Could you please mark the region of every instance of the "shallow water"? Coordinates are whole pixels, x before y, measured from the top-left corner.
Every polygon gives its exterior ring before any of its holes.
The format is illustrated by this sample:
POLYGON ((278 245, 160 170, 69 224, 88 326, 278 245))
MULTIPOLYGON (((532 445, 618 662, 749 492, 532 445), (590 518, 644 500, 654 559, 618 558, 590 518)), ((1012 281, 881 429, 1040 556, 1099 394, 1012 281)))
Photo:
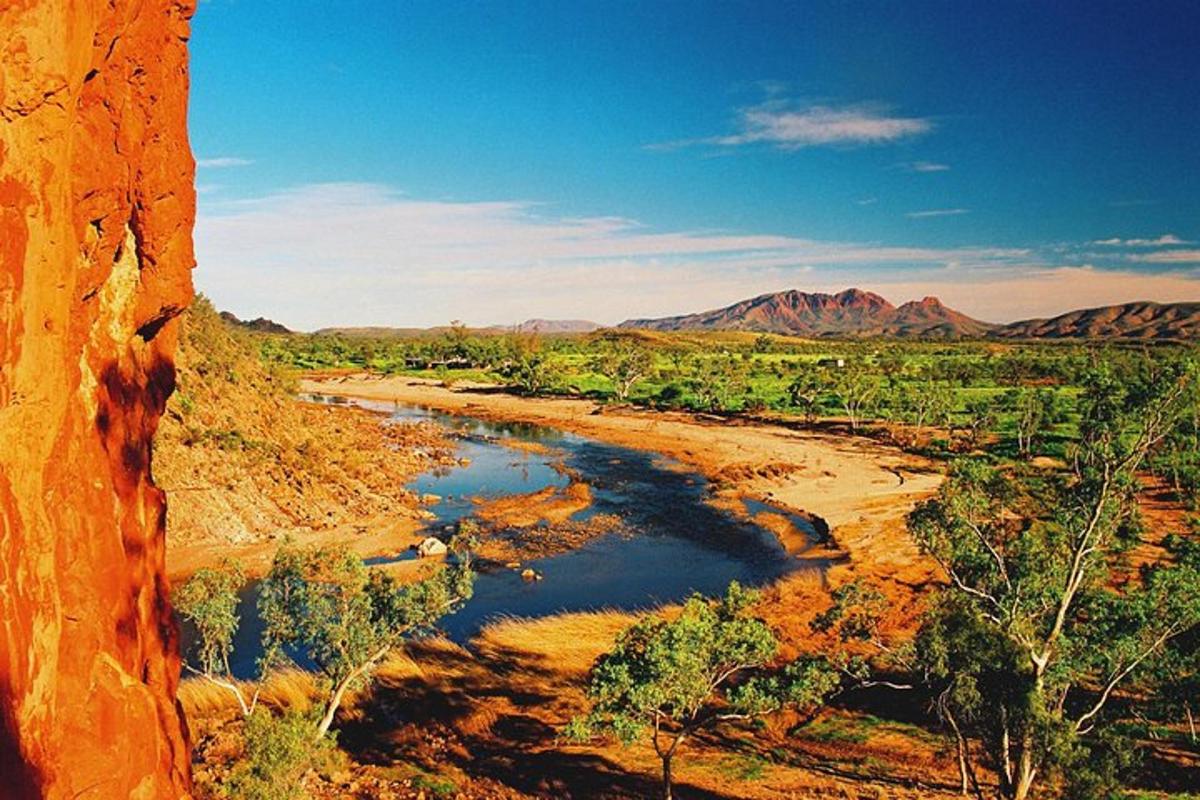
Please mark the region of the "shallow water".
MULTIPOLYGON (((626 533, 601 536, 572 551, 521 563, 545 576, 539 582, 524 581, 516 570, 500 568, 479 572, 473 597, 461 610, 443 620, 442 629, 450 638, 464 643, 489 621, 501 616, 539 617, 559 612, 613 608, 638 611, 683 599, 691 593, 717 594, 732 580, 760 586, 796 569, 822 569, 824 563, 791 559, 773 535, 760 526, 706 503, 706 479, 663 457, 537 426, 489 422, 387 403, 354 400, 356 405, 390 414, 397 423, 431 418, 453 430, 459 441, 458 455, 469 460, 469 464, 422 474, 408 484, 416 493, 437 495, 442 499, 427 508, 437 516, 429 525, 430 533, 441 534, 475 509, 471 498, 522 494, 569 483, 562 466, 592 487, 594 504, 574 517, 582 520, 595 513, 620 516, 626 533), (542 455, 502 445, 505 438, 538 443, 552 449, 542 455)), ((256 584, 245 589, 239 609, 242 621, 235 642, 232 670, 241 678, 253 675, 260 630, 254 610, 256 584)), ((749 515, 765 511, 782 514, 817 540, 806 519, 762 501, 751 500, 745 503, 749 515)), ((378 557, 368 563, 387 563, 398 558, 378 557)), ((318 396, 312 401, 331 402, 318 396)))

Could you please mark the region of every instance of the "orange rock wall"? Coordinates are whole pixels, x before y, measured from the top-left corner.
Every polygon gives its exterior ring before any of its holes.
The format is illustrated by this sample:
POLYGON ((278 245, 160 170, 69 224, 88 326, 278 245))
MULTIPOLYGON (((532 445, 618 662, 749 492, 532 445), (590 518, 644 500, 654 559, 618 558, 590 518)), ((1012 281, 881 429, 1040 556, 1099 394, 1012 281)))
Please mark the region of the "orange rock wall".
POLYGON ((179 676, 178 632, 170 610, 164 568, 164 497, 151 478, 151 438, 174 382, 175 318, 191 299, 194 164, 187 141, 187 42, 192 3, 155 0, 0 0, 0 797, 167 798, 186 795, 189 779, 186 728, 174 696, 179 676))

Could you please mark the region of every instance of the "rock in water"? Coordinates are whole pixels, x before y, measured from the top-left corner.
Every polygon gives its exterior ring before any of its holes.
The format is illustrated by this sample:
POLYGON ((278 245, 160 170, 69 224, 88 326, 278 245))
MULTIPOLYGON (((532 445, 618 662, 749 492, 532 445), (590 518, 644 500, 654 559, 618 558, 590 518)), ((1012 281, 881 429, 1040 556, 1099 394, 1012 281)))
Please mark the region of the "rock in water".
POLYGON ((175 698, 180 669, 178 635, 164 569, 165 503, 151 476, 151 438, 174 382, 175 318, 192 299, 194 172, 186 131, 187 51, 192 0, 31 0, 0 5, 0 794, 6 797, 175 798, 189 791, 189 757, 185 725, 175 698))
POLYGON ((419 556, 423 558, 433 556, 446 554, 448 550, 447 545, 435 537, 428 537, 421 542, 417 549, 419 556))

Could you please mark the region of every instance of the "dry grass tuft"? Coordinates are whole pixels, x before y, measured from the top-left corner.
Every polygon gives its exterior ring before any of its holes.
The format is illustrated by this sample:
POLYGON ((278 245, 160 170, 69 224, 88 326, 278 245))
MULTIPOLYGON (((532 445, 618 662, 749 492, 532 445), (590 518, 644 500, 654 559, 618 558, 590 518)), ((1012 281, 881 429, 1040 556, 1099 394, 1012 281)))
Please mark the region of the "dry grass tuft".
MULTIPOLYGON (((287 708, 305 710, 313 704, 321 693, 318 674, 294 668, 279 671, 269 676, 260 693, 260 702, 277 709, 287 708)), ((181 681, 177 695, 188 717, 213 717, 239 712, 238 704, 231 691, 198 677, 190 677, 181 681)), ((397 652, 381 664, 375 674, 376 678, 400 680, 424 675, 421 668, 412 658, 402 652, 397 652)), ((341 709, 348 713, 352 712, 370 691, 369 685, 347 694, 341 709)), ((247 700, 254 694, 254 683, 247 681, 237 681, 247 700)))
POLYGON ((608 610, 565 614, 533 620, 512 617, 493 622, 484 628, 474 641, 482 656, 498 658, 523 658, 537 662, 541 666, 566 676, 582 676, 586 674, 598 656, 611 648, 618 634, 636 621, 637 616, 626 612, 608 610))
MULTIPOLYGON (((312 673, 297 669, 289 669, 277 672, 269 677, 260 694, 260 702, 276 708, 307 709, 318 696, 317 677, 312 673)), ((188 716, 214 716, 238 711, 238 704, 231 690, 216 685, 201 677, 190 677, 181 681, 177 696, 188 716)), ((254 684, 248 681, 237 682, 247 700, 253 696, 254 684)))

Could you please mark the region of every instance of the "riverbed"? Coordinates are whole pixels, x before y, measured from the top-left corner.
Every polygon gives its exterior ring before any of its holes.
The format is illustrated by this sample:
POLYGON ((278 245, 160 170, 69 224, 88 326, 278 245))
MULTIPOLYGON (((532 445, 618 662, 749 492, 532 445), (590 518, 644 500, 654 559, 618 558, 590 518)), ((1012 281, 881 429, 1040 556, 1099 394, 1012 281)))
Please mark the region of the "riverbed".
MULTIPOLYGON (((714 505, 706 478, 666 457, 536 425, 487 421, 462 415, 450 415, 412 405, 311 395, 310 402, 351 403, 385 415, 385 424, 410 424, 431 420, 451 430, 458 444, 459 466, 439 468, 418 476, 408 488, 430 499, 428 533, 445 539, 460 521, 472 515, 482 501, 564 487, 571 481, 582 481, 591 488, 592 504, 573 515, 578 522, 603 513, 621 519, 620 531, 600 536, 566 552, 522 562, 519 569, 497 564, 480 566, 472 599, 440 624, 444 634, 464 644, 490 621, 504 616, 539 617, 562 612, 604 609, 645 610, 681 600, 694 592, 718 594, 733 580, 759 587, 798 570, 824 570, 828 563, 819 559, 800 559, 787 552, 774 534, 752 520, 764 512, 781 514, 816 543, 818 536, 807 520, 761 499, 748 500, 743 513, 714 505), (528 581, 520 573, 528 567, 542 578, 528 581)), ((243 593, 232 667, 238 678, 253 675, 261 629, 255 611, 257 584, 251 583, 243 593)), ((413 557, 410 551, 369 560, 375 565, 413 557)))

